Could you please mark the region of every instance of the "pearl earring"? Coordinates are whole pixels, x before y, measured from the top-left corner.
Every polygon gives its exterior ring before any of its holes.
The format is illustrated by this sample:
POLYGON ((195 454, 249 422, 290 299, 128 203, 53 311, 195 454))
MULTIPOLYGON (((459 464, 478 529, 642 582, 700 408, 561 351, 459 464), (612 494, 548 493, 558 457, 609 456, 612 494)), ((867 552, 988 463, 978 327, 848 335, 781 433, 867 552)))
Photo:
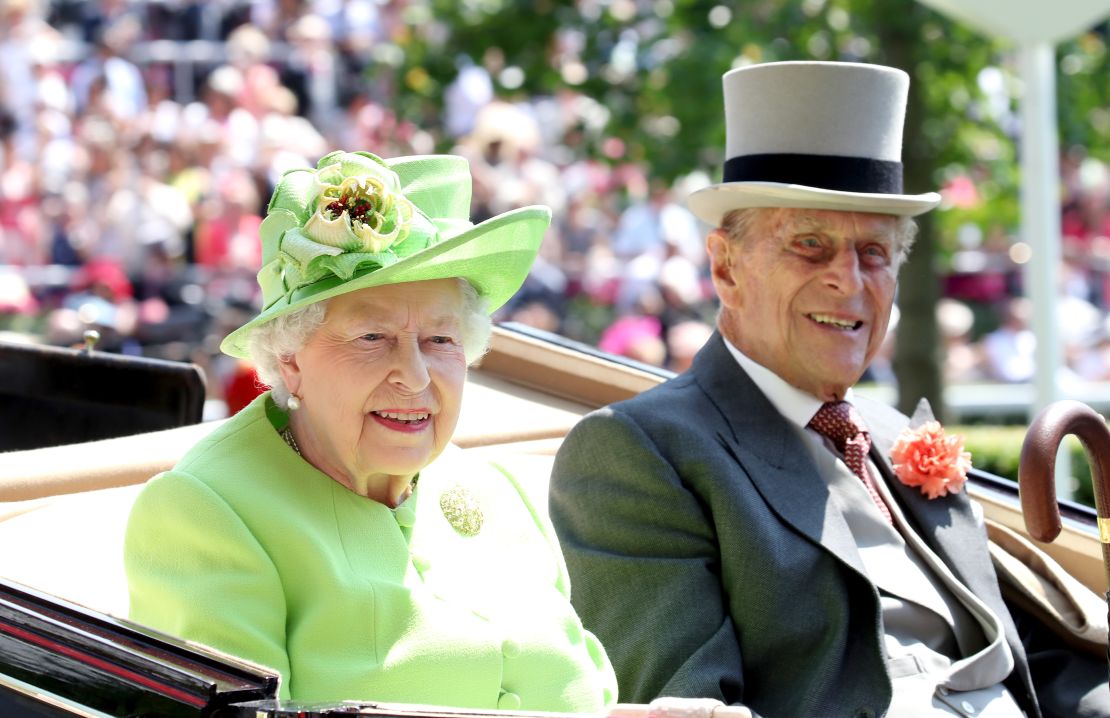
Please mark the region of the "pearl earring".
POLYGON ((290 395, 287 401, 287 409, 290 411, 294 411, 298 410, 301 406, 301 402, 299 398, 295 395, 290 395))

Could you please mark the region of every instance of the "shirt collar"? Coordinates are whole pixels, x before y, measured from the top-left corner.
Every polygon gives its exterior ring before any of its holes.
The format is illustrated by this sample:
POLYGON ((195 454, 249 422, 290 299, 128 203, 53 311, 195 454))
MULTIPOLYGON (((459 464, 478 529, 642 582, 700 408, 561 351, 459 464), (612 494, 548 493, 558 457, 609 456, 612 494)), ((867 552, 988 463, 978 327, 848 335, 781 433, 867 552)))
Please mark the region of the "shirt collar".
MULTIPOLYGON (((824 402, 816 397, 793 386, 769 369, 756 362, 744 354, 722 335, 725 346, 740 366, 778 411, 792 423, 801 428, 805 429, 824 402)), ((853 389, 849 388, 843 398, 851 403, 853 389)))

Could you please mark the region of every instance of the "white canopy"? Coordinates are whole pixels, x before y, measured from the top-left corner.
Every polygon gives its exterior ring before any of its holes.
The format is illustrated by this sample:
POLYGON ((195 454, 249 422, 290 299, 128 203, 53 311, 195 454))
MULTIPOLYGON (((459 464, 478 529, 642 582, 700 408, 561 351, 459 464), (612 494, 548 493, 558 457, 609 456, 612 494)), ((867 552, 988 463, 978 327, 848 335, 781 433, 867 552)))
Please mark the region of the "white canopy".
POLYGON ((965 23, 989 35, 1009 38, 1023 45, 1031 43, 1056 43, 1079 34, 1110 14, 1110 2, 1106 0, 919 0, 924 4, 952 18, 965 23))

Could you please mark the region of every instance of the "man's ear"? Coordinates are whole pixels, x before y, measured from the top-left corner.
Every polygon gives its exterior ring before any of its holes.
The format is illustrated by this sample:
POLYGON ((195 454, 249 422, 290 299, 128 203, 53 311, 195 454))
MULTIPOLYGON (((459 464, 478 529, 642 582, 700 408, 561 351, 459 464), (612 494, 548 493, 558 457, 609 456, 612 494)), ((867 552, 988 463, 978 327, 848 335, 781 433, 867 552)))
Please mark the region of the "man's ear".
POLYGON ((709 260, 711 277, 716 293, 724 306, 734 308, 738 306, 740 298, 740 289, 736 279, 734 263, 736 259, 737 250, 734 243, 723 230, 718 228, 709 233, 706 240, 706 247, 709 260))
POLYGON ((287 357, 280 358, 278 362, 278 368, 287 391, 293 395, 299 395, 301 384, 301 375, 296 354, 292 354, 287 357))

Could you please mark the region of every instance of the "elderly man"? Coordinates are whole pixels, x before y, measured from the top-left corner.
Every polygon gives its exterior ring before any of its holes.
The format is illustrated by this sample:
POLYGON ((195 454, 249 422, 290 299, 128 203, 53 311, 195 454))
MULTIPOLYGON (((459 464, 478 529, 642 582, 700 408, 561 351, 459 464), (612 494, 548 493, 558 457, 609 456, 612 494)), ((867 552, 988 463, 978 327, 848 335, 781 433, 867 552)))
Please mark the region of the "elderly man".
POLYGON ((724 182, 693 194, 689 207, 713 227, 706 244, 720 308, 716 332, 685 373, 638 397, 591 414, 570 433, 557 456, 552 480, 551 512, 572 576, 574 604, 588 628, 600 636, 617 669, 622 700, 644 702, 661 695, 703 697, 744 704, 760 715, 789 718, 840 716, 1040 716, 1106 714, 1105 667, 1060 653, 1048 664, 1035 664, 1002 598, 987 547, 982 515, 956 481, 928 493, 900 481, 889 458, 893 443, 911 419, 851 392, 884 338, 902 264, 916 231, 911 218, 937 205, 938 194, 903 195, 900 153, 908 77, 897 69, 863 64, 792 62, 745 67, 724 75, 728 152, 724 182))

